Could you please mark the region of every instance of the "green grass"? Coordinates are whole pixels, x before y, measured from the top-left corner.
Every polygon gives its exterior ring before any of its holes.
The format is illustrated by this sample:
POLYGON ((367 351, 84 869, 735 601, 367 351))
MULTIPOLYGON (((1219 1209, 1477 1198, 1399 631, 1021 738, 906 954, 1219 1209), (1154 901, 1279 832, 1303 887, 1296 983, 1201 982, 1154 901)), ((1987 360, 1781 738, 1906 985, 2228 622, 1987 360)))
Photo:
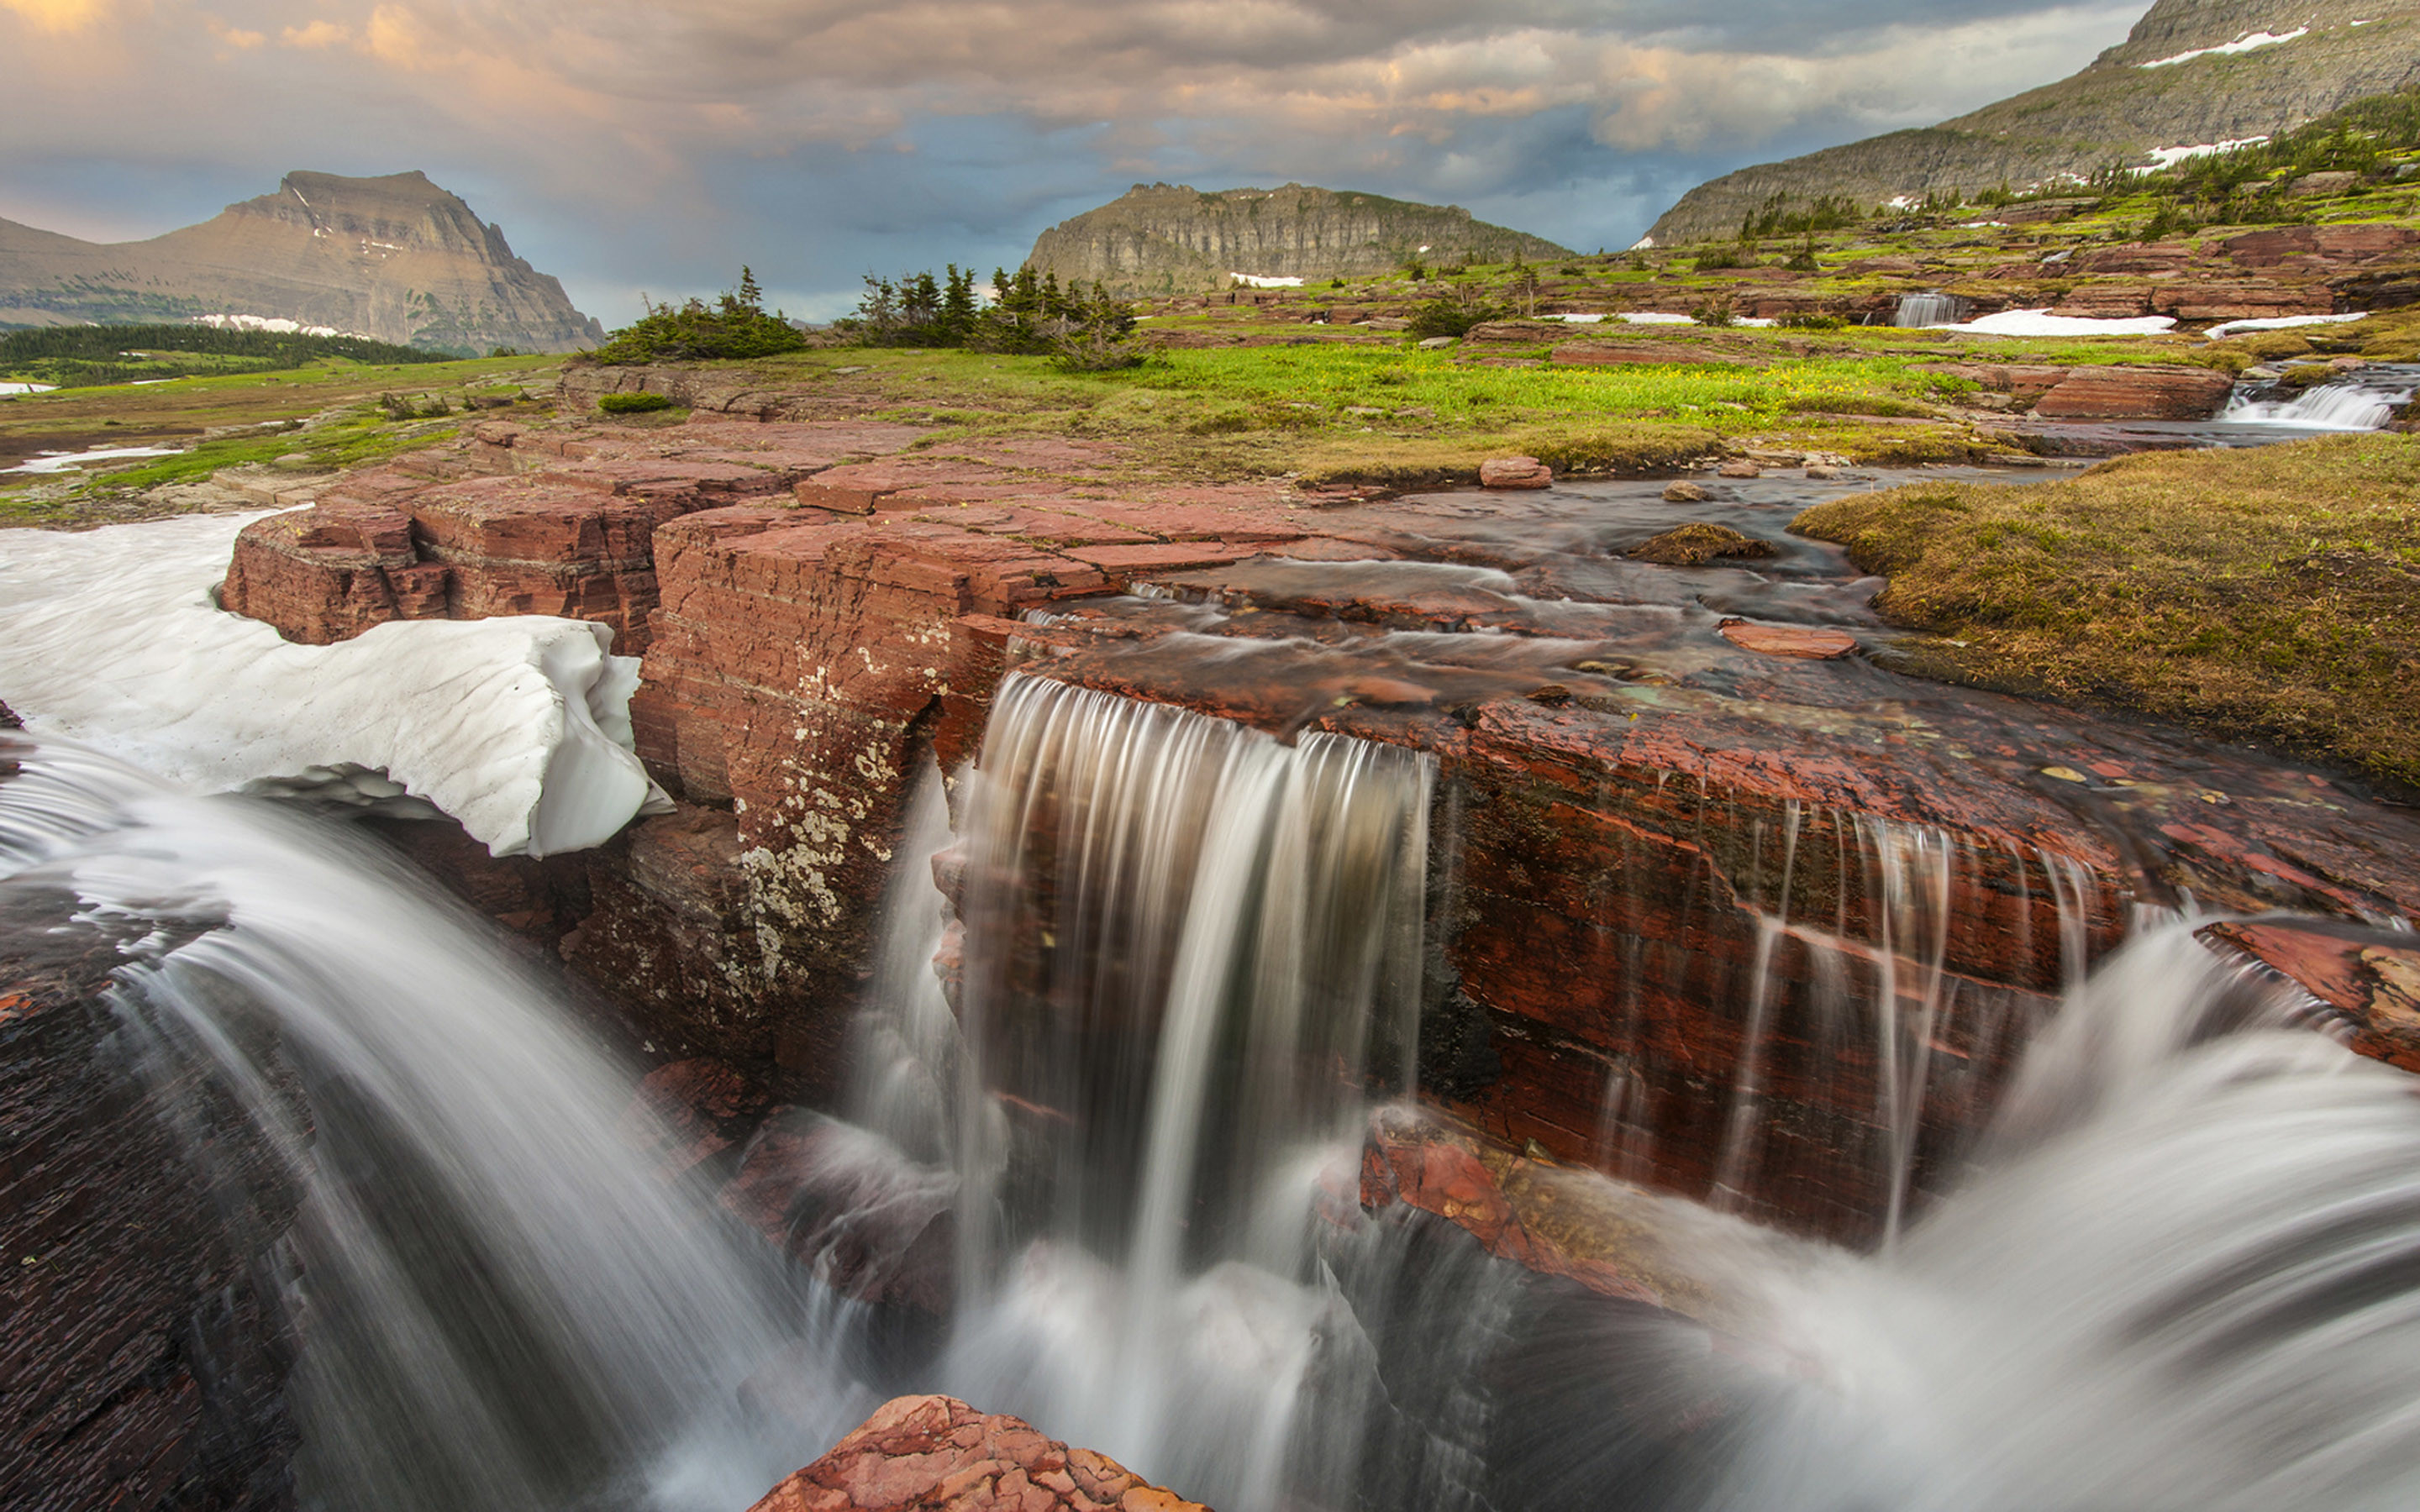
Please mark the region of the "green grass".
POLYGON ((530 395, 514 408, 533 412, 551 411, 552 382, 560 359, 520 357, 385 365, 330 361, 279 373, 195 378, 153 385, 96 387, 0 398, 0 433, 16 455, 37 449, 84 449, 91 446, 180 445, 179 453, 82 475, 14 475, 0 480, 0 523, 75 524, 136 517, 152 510, 138 496, 163 484, 197 482, 226 467, 270 463, 299 454, 298 469, 321 470, 355 466, 434 442, 469 422, 463 406, 469 395, 530 395), (454 412, 445 419, 390 420, 377 402, 389 392, 425 404, 442 398, 454 412))
POLYGON ((2318 757, 2407 790, 2420 788, 2420 436, 2341 436, 2245 450, 2146 454, 2106 462, 2071 480, 2019 487, 1931 483, 1838 501, 1803 513, 1792 529, 1846 545, 1858 565, 1891 578, 1876 607, 1893 623, 1931 633, 1907 648, 1916 670, 1973 683, 2139 711, 2230 738, 2318 757))

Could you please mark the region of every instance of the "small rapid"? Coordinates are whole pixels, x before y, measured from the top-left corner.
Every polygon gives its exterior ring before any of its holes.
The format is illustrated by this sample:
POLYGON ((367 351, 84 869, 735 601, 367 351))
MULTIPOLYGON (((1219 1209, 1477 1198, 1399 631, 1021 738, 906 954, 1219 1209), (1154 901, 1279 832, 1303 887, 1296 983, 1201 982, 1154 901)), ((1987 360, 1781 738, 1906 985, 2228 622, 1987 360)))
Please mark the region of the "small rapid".
POLYGON ((2275 385, 2241 384, 2215 419, 2217 424, 2319 432, 2380 430, 2420 393, 2420 365, 2380 363, 2360 367, 2296 393, 2285 392, 2275 385))

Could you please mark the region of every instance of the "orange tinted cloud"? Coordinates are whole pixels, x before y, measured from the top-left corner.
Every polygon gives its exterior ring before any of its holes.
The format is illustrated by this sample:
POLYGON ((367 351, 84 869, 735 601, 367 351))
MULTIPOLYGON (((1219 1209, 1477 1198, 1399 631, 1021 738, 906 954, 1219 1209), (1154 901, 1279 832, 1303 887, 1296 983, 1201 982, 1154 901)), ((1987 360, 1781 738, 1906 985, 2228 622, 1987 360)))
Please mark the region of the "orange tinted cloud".
POLYGON ((0 0, 0 8, 19 14, 37 30, 49 33, 61 33, 85 29, 114 8, 113 0, 0 0))

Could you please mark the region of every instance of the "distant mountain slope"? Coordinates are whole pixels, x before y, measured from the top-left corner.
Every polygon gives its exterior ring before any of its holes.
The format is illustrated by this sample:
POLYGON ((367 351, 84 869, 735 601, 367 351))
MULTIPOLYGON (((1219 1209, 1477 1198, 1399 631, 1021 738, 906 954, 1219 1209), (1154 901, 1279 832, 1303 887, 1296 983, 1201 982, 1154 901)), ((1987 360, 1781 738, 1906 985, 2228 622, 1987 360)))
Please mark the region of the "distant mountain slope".
POLYGON ((1699 185, 1665 213, 1648 234, 1656 246, 1732 237, 1745 220, 1776 195, 1797 202, 1839 195, 1867 206, 1948 191, 1971 193, 2006 184, 2018 189, 2066 175, 2087 176, 2111 162, 2148 163, 2155 150, 2222 143, 2275 134, 2358 99, 2420 82, 2420 0, 2158 0, 2127 38, 2076 75, 1928 129, 1895 132, 1776 163, 1752 166, 1699 185))
POLYGON ((511 253, 500 227, 483 224, 465 202, 415 171, 371 178, 300 172, 287 175, 276 193, 232 206, 211 221, 143 241, 101 245, 0 220, 0 327, 177 321, 212 316, 280 321, 425 348, 567 351, 599 344, 602 327, 572 307, 558 282, 511 253))
POLYGON ((1028 264, 1062 280, 1099 281, 1118 293, 1160 294, 1226 287, 1232 275, 1313 280, 1390 271, 1416 258, 1436 265, 1569 256, 1568 250, 1535 237, 1475 220, 1467 210, 1295 184, 1273 191, 1243 189, 1203 193, 1186 186, 1138 185, 1119 199, 1051 227, 1037 239, 1028 264))

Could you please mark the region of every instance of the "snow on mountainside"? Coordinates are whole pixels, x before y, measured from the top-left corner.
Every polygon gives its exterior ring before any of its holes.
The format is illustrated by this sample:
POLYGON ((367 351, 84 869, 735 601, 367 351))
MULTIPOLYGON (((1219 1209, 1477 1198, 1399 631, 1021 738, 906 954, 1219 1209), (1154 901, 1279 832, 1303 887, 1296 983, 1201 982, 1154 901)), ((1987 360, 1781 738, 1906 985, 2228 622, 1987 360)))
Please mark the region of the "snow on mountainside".
POLYGON ((1745 219, 1776 195, 1795 203, 1834 195, 1869 206, 1951 191, 1970 194, 2005 184, 2018 190, 2119 163, 2149 165, 2224 144, 2269 137, 2362 98, 2420 82, 2420 0, 2158 0, 2121 43, 2075 75, 1931 128, 1894 132, 1782 162, 1745 168, 1694 188, 1658 220, 1648 235, 1659 246, 1735 236, 1745 219))

